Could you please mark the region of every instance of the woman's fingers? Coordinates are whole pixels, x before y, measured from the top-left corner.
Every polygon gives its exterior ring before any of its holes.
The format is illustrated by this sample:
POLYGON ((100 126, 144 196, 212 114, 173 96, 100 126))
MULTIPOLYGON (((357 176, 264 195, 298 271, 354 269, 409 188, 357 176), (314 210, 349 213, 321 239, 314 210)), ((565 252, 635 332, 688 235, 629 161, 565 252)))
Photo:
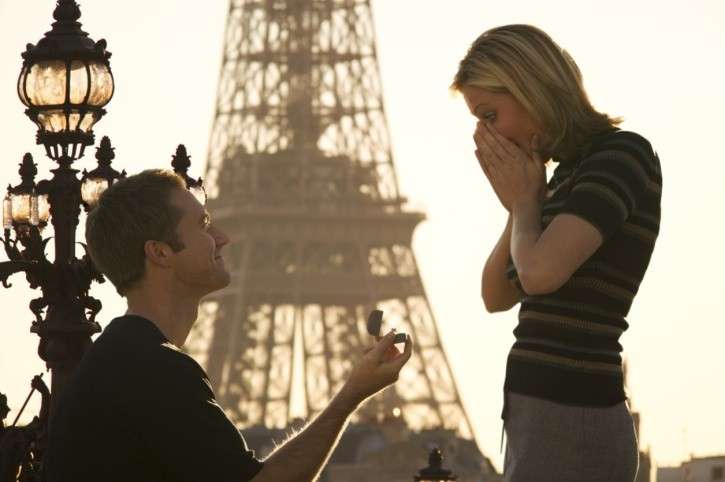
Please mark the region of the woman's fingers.
POLYGON ((519 146, 500 134, 490 122, 486 122, 484 126, 491 139, 491 142, 496 144, 504 156, 515 158, 522 152, 519 146))
POLYGON ((476 150, 475 153, 480 165, 490 184, 495 187, 496 183, 498 179, 491 162, 487 157, 482 154, 480 150, 476 150))
POLYGON ((484 123, 480 121, 482 132, 482 137, 493 153, 502 161, 515 157, 515 153, 516 151, 511 148, 512 143, 498 134, 493 125, 488 122, 484 123))
POLYGON ((497 177, 501 169, 501 163, 495 152, 491 148, 488 143, 483 140, 477 143, 478 151, 480 155, 479 160, 488 170, 489 177, 497 177))
POLYGON ((474 151, 480 165, 489 182, 492 182, 491 175, 487 162, 483 156, 481 155, 480 150, 477 149, 474 151))
POLYGON ((542 157, 540 153, 541 143, 539 134, 533 134, 530 144, 531 159, 537 167, 541 167, 545 172, 544 163, 542 157))

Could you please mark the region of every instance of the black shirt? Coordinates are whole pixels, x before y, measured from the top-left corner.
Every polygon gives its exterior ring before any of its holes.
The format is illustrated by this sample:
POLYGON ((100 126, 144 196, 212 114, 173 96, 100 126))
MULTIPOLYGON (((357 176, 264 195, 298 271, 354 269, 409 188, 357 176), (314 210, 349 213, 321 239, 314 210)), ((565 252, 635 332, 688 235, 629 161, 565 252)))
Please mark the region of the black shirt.
MULTIPOLYGON (((584 219, 601 232, 603 243, 572 275, 559 289, 551 293, 533 295, 523 294, 519 314, 519 322, 514 332, 517 340, 509 353, 505 385, 506 390, 570 405, 591 406, 611 406, 625 399, 620 337, 629 326, 626 318, 649 265, 660 227, 662 179, 660 161, 648 140, 636 133, 618 130, 596 138, 587 154, 576 162, 559 163, 548 186, 554 193, 543 202, 541 223, 544 230, 559 214, 567 213, 584 219)), ((507 276, 523 292, 516 268, 510 258, 507 276)))
POLYGON ((87 352, 62 396, 52 417, 48 449, 44 458, 48 482, 116 481, 121 482, 199 481, 232 482, 250 481, 261 469, 262 465, 248 449, 244 440, 216 402, 205 372, 194 360, 171 344, 154 324, 147 319, 135 316, 123 316, 112 321, 87 352))

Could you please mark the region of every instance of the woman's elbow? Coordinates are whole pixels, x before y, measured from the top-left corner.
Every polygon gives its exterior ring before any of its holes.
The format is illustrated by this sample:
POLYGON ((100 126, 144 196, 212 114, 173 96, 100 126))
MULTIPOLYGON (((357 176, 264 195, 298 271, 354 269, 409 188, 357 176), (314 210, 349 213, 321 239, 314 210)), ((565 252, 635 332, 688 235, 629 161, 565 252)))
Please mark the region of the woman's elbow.
POLYGON ((549 271, 544 271, 539 273, 535 272, 520 272, 518 274, 520 283, 523 290, 527 295, 543 295, 552 293, 556 291, 564 284, 565 280, 562 280, 553 273, 549 271))
POLYGON ((488 313, 495 313, 507 311, 513 307, 519 300, 519 295, 511 296, 492 296, 482 291, 482 298, 485 308, 488 313))
POLYGON ((484 307, 488 313, 495 313, 499 312, 506 311, 506 308, 501 304, 493 301, 484 296, 483 297, 484 307))

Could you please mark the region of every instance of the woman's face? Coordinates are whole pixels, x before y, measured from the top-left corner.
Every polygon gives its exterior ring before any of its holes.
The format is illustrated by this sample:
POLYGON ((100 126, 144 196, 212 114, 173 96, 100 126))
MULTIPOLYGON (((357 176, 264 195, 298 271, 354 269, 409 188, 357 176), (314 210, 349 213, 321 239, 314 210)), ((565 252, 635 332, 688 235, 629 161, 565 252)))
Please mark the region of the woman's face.
POLYGON ((519 102, 510 93, 498 93, 474 86, 464 86, 460 90, 471 113, 482 122, 490 122, 500 134, 517 145, 527 153, 531 155, 532 139, 535 134, 541 136, 542 130, 519 102))

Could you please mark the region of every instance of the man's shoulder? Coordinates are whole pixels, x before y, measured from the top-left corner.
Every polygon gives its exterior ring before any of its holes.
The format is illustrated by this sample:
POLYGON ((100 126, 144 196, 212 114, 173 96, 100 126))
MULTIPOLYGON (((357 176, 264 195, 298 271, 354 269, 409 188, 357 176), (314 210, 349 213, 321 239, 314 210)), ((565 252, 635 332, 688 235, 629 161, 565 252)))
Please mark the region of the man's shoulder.
POLYGON ((147 344, 157 344, 166 341, 166 339, 159 329, 149 320, 140 316, 130 315, 125 315, 114 318, 103 331, 94 344, 104 343, 117 344, 132 343, 136 345, 147 344))
MULTIPOLYGON (((213 393, 203 369, 190 357, 169 343, 149 320, 130 319, 122 317, 113 320, 87 351, 62 396, 57 413, 59 417, 70 420, 85 414, 105 420, 109 413, 114 412, 114 423, 119 420, 143 419, 156 412, 150 407, 163 406, 180 397, 213 398, 213 393)), ((91 426, 86 428, 91 431, 95 430, 91 426)))
POLYGON ((142 370, 146 375, 156 374, 160 372, 168 372, 172 375, 179 372, 191 372, 196 375, 204 372, 201 368, 193 359, 170 343, 157 327, 150 321, 142 317, 126 315, 114 319, 99 337, 89 350, 87 356, 94 362, 105 360, 121 362, 125 370, 142 370))

